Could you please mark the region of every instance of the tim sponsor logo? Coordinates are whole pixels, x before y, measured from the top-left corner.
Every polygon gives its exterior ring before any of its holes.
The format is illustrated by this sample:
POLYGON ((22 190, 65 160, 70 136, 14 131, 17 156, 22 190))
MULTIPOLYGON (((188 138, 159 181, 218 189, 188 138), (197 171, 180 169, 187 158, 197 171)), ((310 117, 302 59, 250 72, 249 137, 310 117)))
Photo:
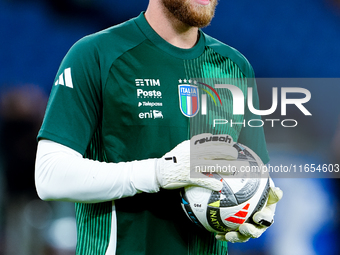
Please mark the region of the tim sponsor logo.
POLYGON ((160 80, 158 79, 135 79, 135 83, 137 87, 144 86, 160 86, 160 80))

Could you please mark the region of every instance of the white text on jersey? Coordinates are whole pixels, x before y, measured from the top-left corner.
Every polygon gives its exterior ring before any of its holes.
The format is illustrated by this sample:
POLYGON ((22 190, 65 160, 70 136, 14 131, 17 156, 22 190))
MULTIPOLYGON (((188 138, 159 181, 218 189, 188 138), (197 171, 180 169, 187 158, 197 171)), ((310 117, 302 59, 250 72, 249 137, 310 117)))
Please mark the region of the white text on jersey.
POLYGON ((160 80, 158 79, 135 79, 135 83, 137 87, 142 86, 160 86, 160 80))
POLYGON ((142 89, 137 89, 137 98, 141 98, 139 97, 146 98, 161 98, 162 96, 162 95, 161 91, 151 90, 153 91, 145 91, 142 89))
POLYGON ((155 110, 151 110, 148 112, 143 112, 139 113, 138 117, 141 119, 155 119, 162 118, 163 120, 163 116, 162 111, 155 110))

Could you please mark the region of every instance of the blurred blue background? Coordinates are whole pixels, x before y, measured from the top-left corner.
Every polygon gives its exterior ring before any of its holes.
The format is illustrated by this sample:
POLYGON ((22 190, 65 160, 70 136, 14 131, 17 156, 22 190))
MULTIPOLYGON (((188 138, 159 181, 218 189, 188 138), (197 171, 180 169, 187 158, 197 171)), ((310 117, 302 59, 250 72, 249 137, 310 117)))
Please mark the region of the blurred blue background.
MULTIPOLYGON (((35 136, 40 124, 47 98, 60 62, 70 47, 83 36, 119 23, 136 16, 147 7, 148 1, 134 0, 119 1, 95 0, 0 0, 0 98, 1 102, 0 129, 1 140, 0 165, 0 254, 26 255, 31 254, 74 254, 75 232, 73 205, 68 203, 50 203, 39 201, 34 190, 33 177, 35 145, 35 136)), ((257 1, 245 0, 232 1, 224 0, 219 3, 214 21, 203 31, 237 49, 247 57, 253 66, 257 77, 268 78, 340 78, 340 0, 291 0, 281 1, 261 0, 257 1)), ((340 254, 338 245, 339 181, 335 179, 287 179, 274 179, 276 184, 284 190, 284 197, 278 206, 274 225, 260 238, 244 244, 230 244, 230 255, 254 254, 275 255, 293 255, 340 254)), ((292 162, 322 164, 340 163, 340 129, 339 123, 340 109, 339 99, 340 86, 324 86, 320 84, 303 85, 312 92, 312 100, 307 104, 314 116, 300 122, 298 128, 265 128, 272 165, 292 162)), ((271 88, 259 86, 260 101, 267 110, 270 106, 271 88)), ((292 113, 297 118, 301 118, 297 113, 292 113)))

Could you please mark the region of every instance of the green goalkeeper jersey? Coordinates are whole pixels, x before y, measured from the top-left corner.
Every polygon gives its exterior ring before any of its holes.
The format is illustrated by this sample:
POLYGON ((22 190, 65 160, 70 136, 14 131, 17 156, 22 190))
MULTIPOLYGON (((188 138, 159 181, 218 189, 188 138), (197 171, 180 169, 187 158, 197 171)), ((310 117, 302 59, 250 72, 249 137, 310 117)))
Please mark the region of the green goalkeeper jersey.
MULTIPOLYGON (((227 79, 240 79, 237 86, 247 95, 247 87, 253 87, 253 101, 255 108, 259 107, 255 82, 250 82, 254 76, 252 68, 248 62, 239 52, 199 31, 199 40, 192 49, 180 49, 166 42, 151 28, 142 13, 136 18, 79 40, 69 51, 61 64, 52 89, 44 120, 38 138, 44 138, 60 143, 77 151, 87 158, 109 162, 122 162, 152 158, 159 158, 183 141, 198 133, 230 134, 236 140, 253 149, 267 164, 268 156, 262 127, 252 128, 244 124, 246 119, 259 119, 246 109, 244 115, 232 115, 232 94, 226 89, 215 89, 215 84, 220 83, 227 79), (234 120, 234 125, 227 124, 214 126, 214 119, 234 120)), ((181 208, 178 190, 166 190, 162 190, 154 194, 142 193, 131 197, 96 204, 76 203, 77 237, 77 254, 105 254, 144 255, 227 254, 226 242, 216 241, 213 234, 199 228, 190 222, 181 208)))

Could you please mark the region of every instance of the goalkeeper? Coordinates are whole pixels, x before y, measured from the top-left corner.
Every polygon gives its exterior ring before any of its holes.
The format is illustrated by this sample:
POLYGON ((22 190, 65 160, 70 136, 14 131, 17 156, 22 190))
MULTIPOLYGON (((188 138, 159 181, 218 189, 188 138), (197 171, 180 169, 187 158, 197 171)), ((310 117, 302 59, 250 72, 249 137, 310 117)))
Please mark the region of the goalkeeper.
MULTIPOLYGON (((239 231, 217 236, 195 227, 186 217, 178 200, 178 188, 188 185, 196 185, 220 191, 222 183, 209 178, 189 179, 189 117, 192 112, 179 107, 179 101, 184 100, 179 94, 178 84, 184 82, 192 84, 192 77, 204 78, 215 77, 251 78, 255 75, 248 61, 236 50, 204 34, 199 28, 208 25, 213 16, 217 0, 150 0, 148 8, 137 17, 124 23, 83 38, 74 45, 63 59, 54 82, 42 127, 38 135, 38 146, 35 177, 38 194, 43 199, 75 202, 77 227, 77 254, 119 255, 202 254, 223 255, 227 253, 227 241, 241 242, 253 237, 258 237, 272 222, 276 202, 282 197, 281 191, 271 188, 270 204, 256 216, 255 222, 262 223, 258 225, 247 224, 242 226, 239 231)), ((241 124, 222 129, 219 133, 232 134, 234 141, 239 141, 251 148, 259 155, 264 163, 269 162, 262 128, 243 128, 241 124)), ((254 119, 246 112, 244 118, 254 119)), ((253 102, 259 102, 255 92, 253 102)), ((194 103, 187 109, 194 109, 194 103)), ((214 133, 213 129, 203 131, 214 133)), ((228 157, 227 149, 224 156, 228 157)))

